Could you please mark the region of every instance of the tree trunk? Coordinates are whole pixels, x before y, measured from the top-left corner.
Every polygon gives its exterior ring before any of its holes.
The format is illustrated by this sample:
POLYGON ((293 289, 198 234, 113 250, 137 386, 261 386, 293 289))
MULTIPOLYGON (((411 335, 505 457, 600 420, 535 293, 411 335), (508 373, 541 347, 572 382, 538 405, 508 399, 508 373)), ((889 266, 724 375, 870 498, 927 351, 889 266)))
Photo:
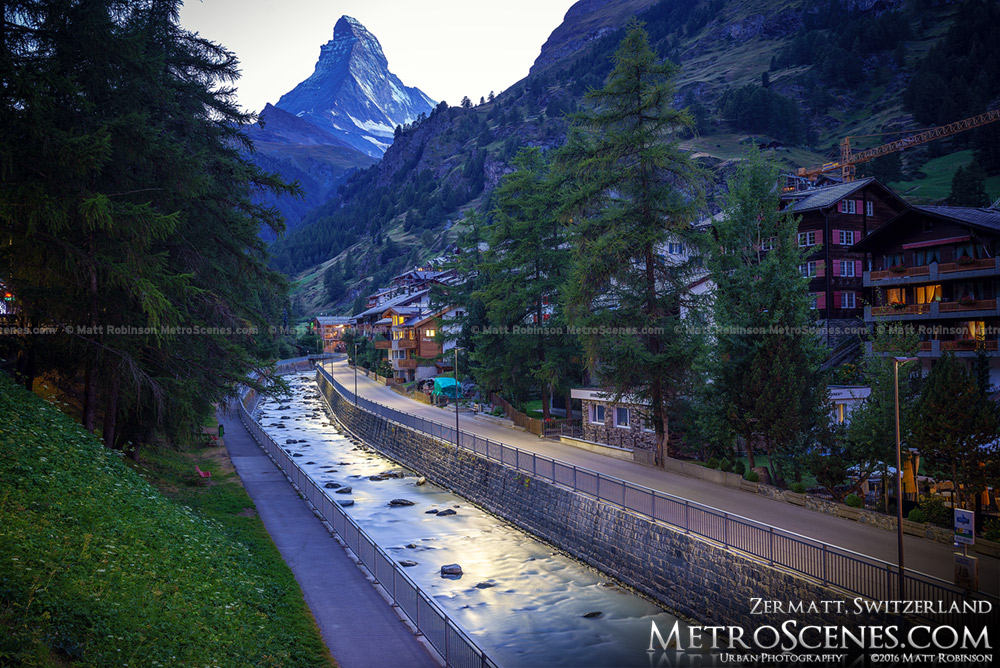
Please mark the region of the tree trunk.
POLYGON ((111 385, 108 389, 105 405, 105 410, 103 426, 103 438, 105 446, 110 449, 116 449, 116 432, 119 391, 119 380, 116 373, 111 380, 111 385))
POLYGON ((86 368, 84 383, 84 403, 83 426, 88 432, 94 433, 96 426, 97 394, 97 374, 94 368, 95 364, 92 360, 88 360, 86 368))

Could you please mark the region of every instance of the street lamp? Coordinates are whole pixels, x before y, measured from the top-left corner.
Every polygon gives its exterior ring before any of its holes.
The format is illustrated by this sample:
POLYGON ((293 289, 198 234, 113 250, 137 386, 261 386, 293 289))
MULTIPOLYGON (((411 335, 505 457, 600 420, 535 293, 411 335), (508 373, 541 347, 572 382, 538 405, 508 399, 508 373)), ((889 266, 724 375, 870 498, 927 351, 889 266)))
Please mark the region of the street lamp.
POLYGON ((459 445, 459 414, 458 407, 459 389, 460 385, 459 381, 458 364, 458 352, 460 349, 457 345, 454 349, 454 354, 455 396, 455 416, 456 420, 455 439, 456 449, 459 445))
POLYGON ((354 382, 355 386, 354 401, 356 407, 358 403, 357 393, 358 391, 357 384, 357 368, 358 364, 357 353, 357 341, 354 342, 354 382))
POLYGON ((905 600, 904 556, 902 518, 902 481, 899 406, 898 370, 900 365, 919 360, 915 357, 907 357, 897 356, 893 357, 894 371, 895 434, 895 451, 897 475, 897 528, 898 550, 898 578, 899 600, 905 600))

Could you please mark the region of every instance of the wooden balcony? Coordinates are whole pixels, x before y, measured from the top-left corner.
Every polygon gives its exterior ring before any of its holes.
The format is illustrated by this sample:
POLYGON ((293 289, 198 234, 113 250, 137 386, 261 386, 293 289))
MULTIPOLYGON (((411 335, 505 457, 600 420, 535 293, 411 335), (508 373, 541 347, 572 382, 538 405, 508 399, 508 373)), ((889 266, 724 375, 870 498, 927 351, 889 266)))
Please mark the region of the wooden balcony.
POLYGON ((413 369, 417 368, 418 364, 418 360, 414 359, 397 359, 392 361, 394 368, 399 369, 413 369))
POLYGON ((995 266, 995 258, 985 258, 963 263, 957 262, 943 264, 939 264, 938 271, 942 273, 949 273, 963 271, 971 271, 987 269, 993 269, 995 266))
POLYGON ((890 316, 913 315, 918 315, 930 313, 931 308, 931 304, 912 304, 901 306, 880 306, 871 308, 871 316, 890 316))
POLYGON ((397 339, 395 342, 395 349, 400 350, 412 350, 417 348, 418 342, 414 339, 397 339))
POLYGON ((908 267, 902 271, 887 270, 875 271, 870 272, 871 275, 870 280, 875 281, 891 278, 901 278, 921 276, 930 276, 930 266, 916 266, 914 267, 908 267))
POLYGON ((392 342, 388 340, 375 340, 374 343, 374 348, 378 350, 387 350, 392 348, 392 342))
POLYGON ((997 308, 997 299, 990 299, 988 300, 961 300, 950 302, 943 302, 939 304, 939 308, 940 312, 953 312, 994 310, 997 308))
POLYGON ((952 341, 940 341, 940 351, 953 351, 957 352, 962 351, 975 352, 981 344, 984 350, 994 352, 998 351, 998 341, 994 340, 990 341, 964 340, 956 340, 952 341))

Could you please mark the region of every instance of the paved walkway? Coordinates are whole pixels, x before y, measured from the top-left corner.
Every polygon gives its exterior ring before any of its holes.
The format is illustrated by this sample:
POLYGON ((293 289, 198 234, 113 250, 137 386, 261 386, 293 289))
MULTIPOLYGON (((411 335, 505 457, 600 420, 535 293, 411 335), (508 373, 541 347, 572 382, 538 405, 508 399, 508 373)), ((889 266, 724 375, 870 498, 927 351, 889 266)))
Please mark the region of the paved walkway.
MULTIPOLYGON (((746 517, 849 550, 895 564, 897 560, 897 537, 895 533, 735 489, 587 451, 549 439, 541 439, 527 432, 475 419, 468 413, 460 413, 460 426, 462 430, 542 455, 596 471, 728 512, 746 517)), ((904 563, 906 568, 932 575, 951 582, 954 574, 953 546, 904 535, 904 563)), ((399 410, 448 425, 454 425, 454 412, 416 402, 363 375, 357 374, 358 395, 399 410)), ((980 566, 980 590, 1000 596, 1000 560, 977 554, 980 566)), ((325 365, 344 387, 353 391, 355 374, 347 365, 346 359, 325 365)))
POLYGON ((332 655, 342 668, 368 668, 372 666, 404 666, 418 668, 437 668, 439 664, 408 628, 299 496, 284 475, 260 448, 236 416, 219 416, 225 428, 225 443, 231 459, 265 526, 296 578, 332 655))

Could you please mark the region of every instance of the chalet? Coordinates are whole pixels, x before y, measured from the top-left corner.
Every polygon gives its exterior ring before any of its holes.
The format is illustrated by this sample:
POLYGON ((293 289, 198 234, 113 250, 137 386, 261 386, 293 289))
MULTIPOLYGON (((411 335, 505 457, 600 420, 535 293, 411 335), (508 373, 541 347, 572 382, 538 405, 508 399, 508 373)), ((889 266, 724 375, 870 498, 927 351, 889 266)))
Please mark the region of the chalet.
POLYGON ((918 356, 925 359, 925 367, 947 350, 959 357, 972 358, 980 348, 991 356, 990 377, 994 387, 1000 386, 1000 301, 1000 209, 938 206, 913 206, 855 244, 850 251, 871 255, 870 267, 862 274, 866 296, 865 319, 869 324, 877 321, 904 322, 913 326, 922 339, 918 356))
POLYGON ((349 326, 349 318, 337 316, 318 316, 313 319, 311 325, 312 331, 318 335, 321 339, 324 353, 344 352, 344 347, 342 341, 344 331, 349 326))
POLYGON ((804 191, 783 193, 781 197, 782 210, 801 217, 798 235, 798 245, 806 250, 815 248, 800 268, 804 276, 810 278, 809 289, 829 346, 834 347, 842 340, 853 334, 862 317, 862 275, 865 257, 864 252, 856 249, 854 245, 907 209, 908 205, 896 195, 873 178, 868 178, 804 191))
POLYGON ((385 310, 381 316, 390 320, 391 326, 389 346, 389 358, 396 377, 406 382, 432 377, 452 367, 451 361, 438 359, 445 351, 454 347, 454 343, 449 341, 442 344, 437 341, 438 328, 446 325, 447 320, 460 314, 450 308, 432 310, 422 306, 394 306, 385 310))

